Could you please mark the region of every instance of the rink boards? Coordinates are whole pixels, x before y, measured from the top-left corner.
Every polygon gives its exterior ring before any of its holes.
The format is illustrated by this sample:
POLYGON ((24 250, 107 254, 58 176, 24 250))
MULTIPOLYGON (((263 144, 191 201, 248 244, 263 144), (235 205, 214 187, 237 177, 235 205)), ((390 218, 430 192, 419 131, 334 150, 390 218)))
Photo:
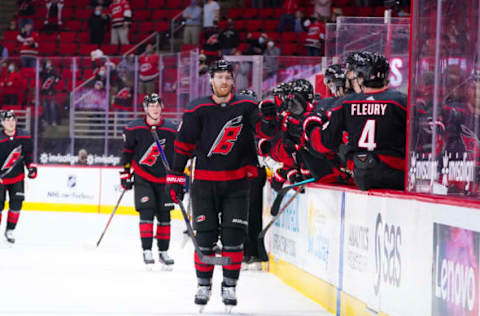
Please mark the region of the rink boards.
MULTIPOLYGON (((122 190, 120 185, 119 172, 122 168, 114 167, 99 167, 56 165, 40 165, 37 179, 31 180, 26 178, 25 190, 26 200, 25 198, 24 209, 31 210, 64 211, 104 213, 111 213, 113 208, 121 194, 122 190)), ((125 193, 116 214, 136 214, 134 207, 133 194, 133 189, 125 193)), ((180 211, 175 211, 171 213, 173 218, 181 218, 180 211)))
MULTIPOLYGON (((342 315, 479 315, 479 293, 480 211, 475 204, 466 206, 465 202, 388 191, 367 193, 348 188, 313 185, 307 188, 306 193, 298 196, 267 235, 266 242, 271 254, 270 271, 307 296, 315 300, 332 313, 342 315)), ((268 218, 268 212, 274 195, 266 188, 264 218, 268 218)))

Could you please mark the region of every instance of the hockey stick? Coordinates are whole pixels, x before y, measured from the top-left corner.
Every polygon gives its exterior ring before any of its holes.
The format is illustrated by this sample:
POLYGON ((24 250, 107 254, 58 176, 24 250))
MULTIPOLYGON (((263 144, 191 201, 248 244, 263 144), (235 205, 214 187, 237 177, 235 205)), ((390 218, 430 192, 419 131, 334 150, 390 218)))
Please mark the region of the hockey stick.
POLYGON ((305 180, 304 180, 285 187, 280 190, 277 195, 272 205, 271 210, 271 214, 272 216, 276 216, 280 207, 282 200, 287 192, 291 189, 294 188, 316 181, 315 178, 310 178, 305 180))
POLYGON ((127 190, 125 189, 124 189, 121 194, 112 212, 104 230, 103 231, 99 239, 96 244, 97 249, 99 245, 102 240, 104 235, 106 232, 119 205, 124 195, 127 190))
MULTIPOLYGON (((188 234, 191 239, 195 249, 200 261, 206 264, 211 265, 231 265, 231 257, 211 256, 206 255, 201 251, 192 228, 191 223, 182 201, 178 200, 177 204, 179 205, 181 211, 185 221, 187 229, 188 234)), ((171 172, 169 165, 162 147, 160 143, 158 135, 153 128, 151 131, 159 151, 161 158, 163 164, 167 172, 171 172)))
POLYGON ((293 201, 296 197, 299 194, 300 190, 297 190, 286 202, 278 212, 270 221, 260 233, 259 233, 257 241, 258 247, 258 252, 261 257, 260 256, 261 261, 268 261, 268 257, 267 252, 265 246, 264 238, 269 229, 293 201))

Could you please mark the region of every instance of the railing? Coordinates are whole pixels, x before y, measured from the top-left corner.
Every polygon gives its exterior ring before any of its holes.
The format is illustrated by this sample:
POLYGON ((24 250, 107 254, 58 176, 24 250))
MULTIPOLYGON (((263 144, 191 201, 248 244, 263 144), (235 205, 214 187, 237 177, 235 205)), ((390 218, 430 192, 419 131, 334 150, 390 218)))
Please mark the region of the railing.
POLYGON ((180 12, 172 18, 170 25, 170 52, 173 53, 174 51, 174 40, 175 36, 174 36, 177 31, 184 27, 184 24, 182 23, 175 25, 178 23, 176 23, 179 18, 179 17, 183 17, 183 11, 180 12))
POLYGON ((154 32, 148 36, 131 48, 124 53, 123 56, 127 56, 128 55, 132 52, 136 51, 136 49, 147 42, 154 37, 156 37, 155 42, 155 46, 157 51, 159 51, 159 44, 160 46, 159 39, 159 34, 158 32, 154 32))
MULTIPOLYGON (((131 120, 138 118, 142 118, 146 115, 142 112, 127 112, 109 111, 105 112, 93 111, 76 111, 74 118, 70 123, 73 133, 73 138, 78 139, 118 139, 122 138, 122 134, 125 127, 131 120)), ((180 121, 181 113, 171 112, 163 112, 162 116, 177 123, 180 121)))
POLYGON ((16 118, 17 123, 16 124, 18 128, 24 129, 31 133, 32 121, 32 108, 29 107, 24 110, 15 110, 16 118))

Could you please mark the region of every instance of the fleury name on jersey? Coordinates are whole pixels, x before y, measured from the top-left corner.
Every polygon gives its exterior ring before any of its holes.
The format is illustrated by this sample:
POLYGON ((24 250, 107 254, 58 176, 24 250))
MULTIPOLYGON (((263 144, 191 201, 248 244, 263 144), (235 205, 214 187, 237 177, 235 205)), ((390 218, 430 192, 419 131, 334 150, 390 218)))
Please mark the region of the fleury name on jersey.
POLYGON ((387 104, 385 103, 352 103, 351 106, 350 111, 352 116, 354 115, 358 116, 375 115, 385 115, 385 112, 387 108, 387 104))

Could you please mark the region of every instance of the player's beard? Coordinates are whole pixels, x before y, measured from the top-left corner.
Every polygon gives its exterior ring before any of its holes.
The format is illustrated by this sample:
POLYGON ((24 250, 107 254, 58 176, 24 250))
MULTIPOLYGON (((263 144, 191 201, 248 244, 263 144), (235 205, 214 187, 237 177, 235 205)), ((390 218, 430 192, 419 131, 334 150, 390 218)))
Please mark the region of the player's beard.
POLYGON ((215 95, 216 96, 220 98, 222 98, 226 97, 231 93, 233 89, 233 85, 229 87, 226 84, 226 87, 221 87, 223 86, 218 87, 214 86, 216 85, 212 83, 212 88, 215 95))

